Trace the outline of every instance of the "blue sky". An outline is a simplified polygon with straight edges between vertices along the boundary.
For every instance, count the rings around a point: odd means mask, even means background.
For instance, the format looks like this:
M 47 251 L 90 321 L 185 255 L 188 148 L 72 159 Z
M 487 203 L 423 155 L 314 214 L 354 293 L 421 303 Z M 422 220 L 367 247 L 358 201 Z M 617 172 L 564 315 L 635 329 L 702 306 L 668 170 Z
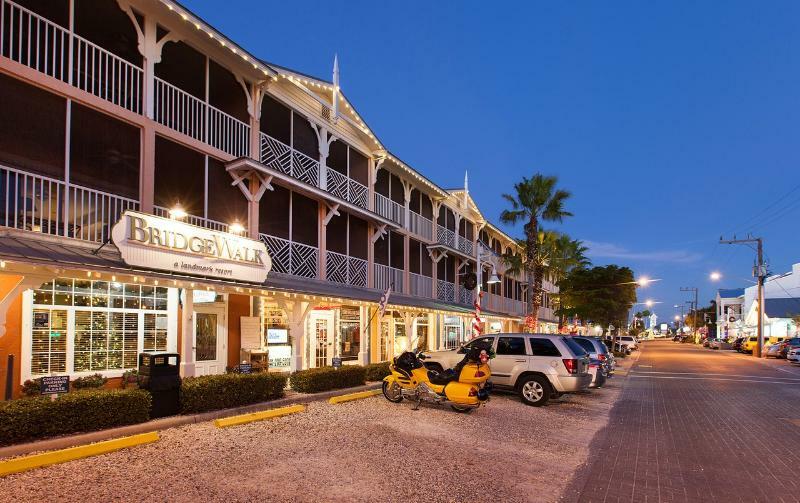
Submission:
M 772 271 L 783 272 L 800 259 L 797 221 L 800 216 L 800 177 L 798 167 L 798 116 L 800 112 L 800 2 L 635 2 L 382 2 L 360 1 L 336 2 L 266 2 L 231 0 L 225 2 L 185 0 L 184 4 L 254 54 L 281 65 L 329 79 L 334 52 L 339 54 L 342 88 L 387 147 L 443 187 L 461 187 L 465 170 L 469 171 L 471 191 L 484 213 L 496 221 L 505 205 L 499 194 L 510 191 L 514 182 L 537 171 L 559 176 L 561 185 L 574 193 L 568 207 L 576 215 L 561 225 L 552 225 L 590 244 L 595 264 L 618 263 L 660 280 L 639 295 L 661 301 L 655 312 L 671 319 L 674 305 L 690 298 L 679 287 L 699 286 L 701 304 L 712 298 L 717 287 L 745 286 L 755 253 L 746 247 L 717 245 L 720 234 L 762 234 Z M 719 269 L 724 276 L 721 285 L 710 284 L 707 273 Z M 505 228 L 514 236 L 522 230 Z

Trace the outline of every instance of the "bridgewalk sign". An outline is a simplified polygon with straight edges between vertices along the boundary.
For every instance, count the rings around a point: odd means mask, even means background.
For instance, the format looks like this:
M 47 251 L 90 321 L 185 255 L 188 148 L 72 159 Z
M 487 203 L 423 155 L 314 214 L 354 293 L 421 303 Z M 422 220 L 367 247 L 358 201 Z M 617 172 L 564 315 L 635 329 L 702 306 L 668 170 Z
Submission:
M 272 264 L 264 243 L 230 233 L 211 230 L 175 220 L 127 210 L 112 229 L 112 240 L 119 250 L 125 263 L 132 266 L 198 276 L 258 283 L 264 283 Z

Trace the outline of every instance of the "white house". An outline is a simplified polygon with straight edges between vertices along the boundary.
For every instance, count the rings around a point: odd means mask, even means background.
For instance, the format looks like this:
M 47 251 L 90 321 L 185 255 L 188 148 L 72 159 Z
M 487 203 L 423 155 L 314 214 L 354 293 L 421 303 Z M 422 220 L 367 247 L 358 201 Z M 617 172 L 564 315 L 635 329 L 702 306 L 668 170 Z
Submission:
M 789 337 L 798 335 L 798 327 L 792 319 L 800 314 L 800 263 L 795 263 L 791 271 L 783 274 L 772 276 L 766 279 L 763 292 L 765 308 L 763 323 L 764 323 L 764 337 Z M 755 335 L 757 328 L 757 286 L 754 285 L 745 289 L 744 296 L 744 333 Z

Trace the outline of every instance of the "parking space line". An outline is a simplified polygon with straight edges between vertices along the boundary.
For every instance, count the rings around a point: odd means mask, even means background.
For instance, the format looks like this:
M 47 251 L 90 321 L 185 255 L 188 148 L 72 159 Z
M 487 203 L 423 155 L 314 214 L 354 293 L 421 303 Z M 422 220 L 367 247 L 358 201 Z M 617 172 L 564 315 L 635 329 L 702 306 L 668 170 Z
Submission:
M 282 407 L 265 411 L 217 419 L 214 421 L 215 427 L 221 428 L 240 425 L 262 420 L 275 418 L 291 414 L 305 411 L 306 405 L 295 405 L 293 406 Z
M 771 376 L 740 375 L 736 374 L 720 373 L 685 372 L 648 371 L 639 371 L 633 370 L 630 372 L 637 374 L 655 374 L 678 375 L 687 375 L 710 376 L 717 376 L 738 377 L 762 379 L 770 379 L 791 380 L 800 381 L 800 378 L 777 377 Z
M 347 394 L 335 396 L 330 398 L 329 401 L 330 404 L 337 404 L 355 400 L 367 398 L 378 395 L 382 393 L 382 389 L 377 389 L 375 390 L 371 390 Z
M 797 385 L 797 382 L 787 381 L 758 380 L 756 379 L 731 379 L 712 377 L 700 377 L 678 376 L 666 376 L 644 375 L 632 373 L 628 376 L 632 378 L 653 379 L 662 379 L 685 380 L 697 380 L 720 381 L 743 382 L 763 383 L 774 384 L 780 384 Z M 763 379 L 769 379 L 768 377 Z

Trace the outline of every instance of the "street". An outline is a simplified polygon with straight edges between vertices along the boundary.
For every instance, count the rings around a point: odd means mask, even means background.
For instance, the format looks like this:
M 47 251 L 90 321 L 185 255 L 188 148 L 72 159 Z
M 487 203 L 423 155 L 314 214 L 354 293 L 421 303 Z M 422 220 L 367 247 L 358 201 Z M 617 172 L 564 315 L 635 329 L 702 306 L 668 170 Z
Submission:
M 585 502 L 610 501 L 799 501 L 800 492 L 796 478 L 800 457 L 796 448 L 800 413 L 800 369 L 782 360 L 759 361 L 752 357 L 728 351 L 713 351 L 690 345 L 661 340 L 645 342 L 606 427 L 594 440 L 588 465 L 578 473 L 569 491 L 568 500 Z

